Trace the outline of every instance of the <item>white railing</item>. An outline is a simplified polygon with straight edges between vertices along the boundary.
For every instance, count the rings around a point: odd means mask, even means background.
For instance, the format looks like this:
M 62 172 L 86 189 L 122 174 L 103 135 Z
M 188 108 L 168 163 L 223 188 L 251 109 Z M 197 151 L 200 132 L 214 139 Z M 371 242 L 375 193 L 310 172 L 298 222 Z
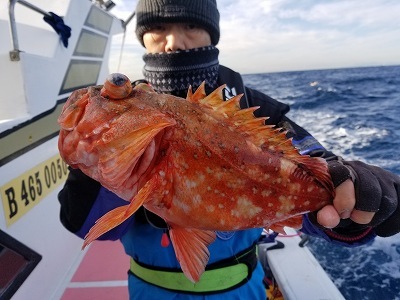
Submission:
M 24 0 L 9 0 L 9 14 L 11 34 L 12 39 L 13 49 L 9 52 L 10 60 L 13 61 L 20 61 L 20 57 L 19 53 L 22 51 L 19 48 L 18 37 L 14 10 L 16 2 L 36 12 L 45 16 L 51 17 L 51 14 L 32 4 Z M 97 1 L 103 3 L 98 6 L 106 11 L 110 10 L 115 4 L 111 1 L 107 1 L 105 4 L 104 1 L 100 1 L 96 0 Z M 123 28 L 126 30 L 126 27 L 131 21 L 135 15 L 135 12 L 131 12 L 133 13 L 128 17 L 126 21 L 121 20 Z
M 49 13 L 39 8 L 24 0 L 9 0 L 9 14 L 10 24 L 11 34 L 12 38 L 13 50 L 10 51 L 10 60 L 13 61 L 19 61 L 20 59 L 19 53 L 21 52 L 19 48 L 18 38 L 16 25 L 15 18 L 14 8 L 16 3 L 19 3 L 28 8 L 45 16 L 51 16 Z

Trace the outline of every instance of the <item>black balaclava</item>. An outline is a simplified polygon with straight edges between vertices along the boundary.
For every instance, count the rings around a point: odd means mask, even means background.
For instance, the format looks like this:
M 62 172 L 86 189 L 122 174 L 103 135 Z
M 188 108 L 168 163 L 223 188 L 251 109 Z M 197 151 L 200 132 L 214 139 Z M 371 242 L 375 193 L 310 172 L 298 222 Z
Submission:
M 209 93 L 217 87 L 218 71 L 219 67 L 218 58 L 219 50 L 213 46 L 205 47 L 167 53 L 145 54 L 143 57 L 145 64 L 143 71 L 144 77 L 152 86 L 158 92 L 173 94 L 181 97 L 185 97 L 189 86 L 196 90 L 204 80 L 206 84 L 206 92 Z
M 158 92 L 173 94 L 177 96 L 185 97 L 189 86 L 192 86 L 194 90 L 205 80 L 207 93 L 217 87 L 217 82 L 219 65 L 218 58 L 219 50 L 214 46 L 218 43 L 220 35 L 219 26 L 219 14 L 215 0 L 197 0 L 193 1 L 183 0 L 139 0 L 136 10 L 136 35 L 143 46 L 143 36 L 145 32 L 155 24 L 164 23 L 186 23 L 195 24 L 203 28 L 210 34 L 212 45 L 210 46 L 186 50 L 164 53 L 145 54 L 143 57 L 145 64 L 143 71 L 144 77 L 153 87 Z

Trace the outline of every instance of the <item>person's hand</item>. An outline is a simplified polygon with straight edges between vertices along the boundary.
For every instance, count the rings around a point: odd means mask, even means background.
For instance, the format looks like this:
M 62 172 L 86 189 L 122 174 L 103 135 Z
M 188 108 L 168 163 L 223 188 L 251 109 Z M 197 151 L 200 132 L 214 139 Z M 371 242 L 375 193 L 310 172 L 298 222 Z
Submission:
M 351 179 L 347 179 L 347 180 L 339 185 L 335 190 L 335 197 L 332 205 L 327 205 L 317 212 L 317 222 L 326 228 L 333 228 L 339 225 L 341 219 L 349 219 L 358 224 L 362 224 L 364 225 L 370 223 L 374 216 L 376 212 L 371 212 L 355 209 L 356 200 L 355 195 L 355 190 L 353 181 Z
M 316 217 L 316 221 L 322 226 L 326 228 L 340 228 L 342 233 L 346 232 L 346 227 L 350 227 L 353 232 L 357 227 L 361 230 L 369 227 L 373 227 L 376 234 L 385 237 L 393 235 L 400 232 L 400 208 L 399 204 L 400 192 L 400 177 L 376 166 L 368 165 L 359 161 L 329 161 L 328 166 L 335 188 L 336 195 L 332 205 L 327 205 L 317 212 Z

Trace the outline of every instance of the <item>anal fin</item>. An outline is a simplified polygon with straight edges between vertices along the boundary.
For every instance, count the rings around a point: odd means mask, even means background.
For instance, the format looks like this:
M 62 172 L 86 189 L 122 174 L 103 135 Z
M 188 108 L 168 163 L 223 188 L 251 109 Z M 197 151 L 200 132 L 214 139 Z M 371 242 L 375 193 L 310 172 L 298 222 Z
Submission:
M 287 219 L 273 224 L 267 228 L 265 229 L 270 229 L 276 232 L 286 235 L 286 233 L 284 229 L 284 227 L 290 227 L 297 230 L 301 229 L 302 225 L 303 215 L 297 215 Z
M 208 245 L 214 241 L 216 237 L 216 233 L 213 231 L 207 231 L 190 228 L 182 228 L 177 226 L 171 225 L 170 236 L 177 258 L 184 273 L 188 279 L 195 283 L 199 281 L 202 273 L 204 272 L 209 259 L 209 255 Z

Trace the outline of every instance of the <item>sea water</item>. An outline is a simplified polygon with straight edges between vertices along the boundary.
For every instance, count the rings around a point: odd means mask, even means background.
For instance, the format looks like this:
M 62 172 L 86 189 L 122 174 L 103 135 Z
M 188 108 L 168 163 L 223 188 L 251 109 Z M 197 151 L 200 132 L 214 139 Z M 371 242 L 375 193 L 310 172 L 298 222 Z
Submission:
M 288 116 L 311 133 L 327 149 L 348 160 L 355 159 L 379 166 L 400 175 L 400 66 L 386 66 L 381 67 L 355 68 L 244 75 L 245 84 L 291 106 Z M 311 238 L 308 247 L 312 251 L 346 299 L 369 299 L 389 300 L 400 299 L 400 234 L 387 238 L 377 237 L 372 243 L 354 248 L 336 246 L 318 238 Z

